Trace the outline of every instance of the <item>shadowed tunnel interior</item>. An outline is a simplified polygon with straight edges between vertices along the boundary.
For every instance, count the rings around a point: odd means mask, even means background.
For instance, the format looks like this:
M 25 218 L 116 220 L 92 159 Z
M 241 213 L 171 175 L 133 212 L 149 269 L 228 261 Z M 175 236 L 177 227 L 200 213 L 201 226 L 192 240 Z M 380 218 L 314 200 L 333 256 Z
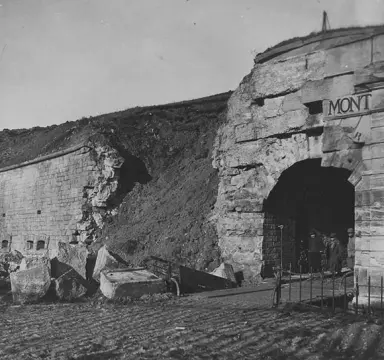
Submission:
M 264 237 L 263 244 L 263 255 L 264 263 L 262 276 L 267 277 L 273 275 L 273 266 L 280 264 L 280 243 L 282 237 L 283 249 L 283 267 L 288 269 L 290 262 L 294 270 L 298 271 L 298 262 L 300 247 L 300 241 L 303 240 L 306 248 L 310 230 L 314 228 L 322 235 L 328 236 L 332 232 L 336 232 L 340 241 L 345 245 L 347 241 L 346 228 L 354 226 L 354 186 L 347 181 L 351 172 L 345 169 L 328 167 L 321 167 L 321 159 L 312 159 L 296 163 L 281 174 L 277 183 L 264 204 L 265 218 L 263 233 Z M 278 225 L 283 225 L 283 229 L 278 228 Z

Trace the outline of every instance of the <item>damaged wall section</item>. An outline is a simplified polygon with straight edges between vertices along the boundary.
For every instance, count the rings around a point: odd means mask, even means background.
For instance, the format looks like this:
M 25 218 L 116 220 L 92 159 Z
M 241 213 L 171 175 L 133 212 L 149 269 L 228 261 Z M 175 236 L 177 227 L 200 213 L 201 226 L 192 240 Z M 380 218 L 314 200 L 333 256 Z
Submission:
M 55 257 L 59 242 L 80 242 L 91 243 L 95 238 L 95 230 L 103 227 L 104 219 L 115 211 L 109 203 L 116 193 L 119 187 L 119 170 L 124 162 L 124 158 L 120 156 L 117 150 L 107 145 L 91 147 L 86 145 L 82 145 L 62 152 L 53 154 L 11 167 L 0 169 L 0 240 L 8 240 L 10 245 L 7 250 L 15 249 L 24 254 L 49 249 L 50 257 Z

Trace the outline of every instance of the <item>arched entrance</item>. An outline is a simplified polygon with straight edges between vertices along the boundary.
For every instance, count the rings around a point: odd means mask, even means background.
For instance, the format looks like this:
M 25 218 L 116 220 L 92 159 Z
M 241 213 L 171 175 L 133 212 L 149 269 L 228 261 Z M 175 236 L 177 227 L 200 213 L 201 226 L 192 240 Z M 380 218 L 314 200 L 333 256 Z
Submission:
M 354 186 L 348 181 L 351 171 L 345 169 L 321 166 L 321 159 L 312 159 L 298 162 L 283 172 L 275 186 L 264 203 L 265 218 L 263 232 L 263 262 L 262 277 L 268 277 L 273 275 L 273 266 L 280 264 L 281 255 L 280 250 L 280 241 L 283 245 L 282 260 L 283 268 L 288 268 L 291 262 L 293 269 L 298 270 L 298 261 L 300 249 L 300 240 L 306 245 L 309 231 L 312 227 L 322 234 L 327 235 L 332 232 L 336 232 L 340 240 L 346 245 L 347 239 L 346 228 L 354 226 Z M 277 227 L 283 225 L 282 229 Z

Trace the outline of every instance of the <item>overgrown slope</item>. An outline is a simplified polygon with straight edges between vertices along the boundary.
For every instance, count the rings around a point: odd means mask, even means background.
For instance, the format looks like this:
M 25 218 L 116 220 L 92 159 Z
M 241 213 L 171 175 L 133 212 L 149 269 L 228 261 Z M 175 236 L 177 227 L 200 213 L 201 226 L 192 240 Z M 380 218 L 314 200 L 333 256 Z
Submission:
M 180 259 L 190 265 L 200 268 L 211 268 L 217 265 L 219 257 L 215 227 L 207 221 L 216 200 L 218 181 L 217 175 L 211 164 L 211 151 L 217 128 L 225 118 L 226 104 L 231 92 L 205 98 L 179 103 L 133 109 L 48 127 L 17 130 L 5 130 L 0 132 L 0 167 L 12 165 L 60 150 L 91 141 L 99 142 L 107 141 L 120 150 L 128 160 L 122 172 L 122 196 L 119 200 L 121 204 L 116 216 L 111 218 L 100 233 L 98 242 L 91 247 L 95 250 L 104 243 L 132 264 L 140 264 L 147 255 L 153 254 L 170 259 Z

